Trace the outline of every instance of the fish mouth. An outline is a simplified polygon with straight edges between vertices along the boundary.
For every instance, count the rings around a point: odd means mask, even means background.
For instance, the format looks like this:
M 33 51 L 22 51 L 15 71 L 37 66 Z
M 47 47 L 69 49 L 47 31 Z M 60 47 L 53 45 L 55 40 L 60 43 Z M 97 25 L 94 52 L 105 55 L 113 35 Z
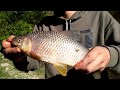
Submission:
M 16 45 L 16 42 L 14 41 L 14 37 L 11 42 L 12 45 Z
M 16 39 L 14 37 L 11 42 L 11 43 L 13 46 L 17 46 L 18 43 L 14 40 Z
M 12 45 L 16 46 L 18 44 L 16 42 L 12 42 Z

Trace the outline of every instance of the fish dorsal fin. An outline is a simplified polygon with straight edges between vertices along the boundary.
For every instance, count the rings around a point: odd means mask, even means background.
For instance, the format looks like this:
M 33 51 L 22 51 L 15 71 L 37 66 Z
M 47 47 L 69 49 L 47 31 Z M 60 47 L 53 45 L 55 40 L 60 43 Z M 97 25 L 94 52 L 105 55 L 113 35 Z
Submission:
M 59 63 L 55 63 L 57 64 L 54 64 L 54 66 L 62 76 L 66 76 L 67 74 L 67 65 Z

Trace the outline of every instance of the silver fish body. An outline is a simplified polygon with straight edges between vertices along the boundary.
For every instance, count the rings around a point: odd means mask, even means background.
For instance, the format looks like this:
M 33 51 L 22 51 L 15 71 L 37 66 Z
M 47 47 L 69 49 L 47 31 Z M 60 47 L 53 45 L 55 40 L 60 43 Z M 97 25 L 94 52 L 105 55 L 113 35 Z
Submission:
M 33 58 L 39 60 L 53 64 L 58 66 L 62 65 L 66 65 L 73 66 L 78 62 L 84 58 L 89 51 L 88 48 L 87 48 L 80 43 L 72 39 L 65 35 L 58 32 L 50 31 L 38 31 L 36 32 L 31 33 L 24 35 L 15 37 L 12 42 L 13 44 L 17 46 L 28 55 Z

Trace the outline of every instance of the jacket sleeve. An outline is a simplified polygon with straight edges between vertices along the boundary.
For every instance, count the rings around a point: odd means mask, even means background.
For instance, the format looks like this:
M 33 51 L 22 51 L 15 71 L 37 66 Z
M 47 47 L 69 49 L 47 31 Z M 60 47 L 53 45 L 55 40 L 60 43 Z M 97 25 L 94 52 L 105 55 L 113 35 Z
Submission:
M 108 12 L 108 17 L 110 17 L 110 19 L 108 25 L 106 27 L 105 36 L 104 34 L 105 38 L 105 44 L 108 49 L 109 49 L 110 53 L 111 56 L 110 61 L 107 67 L 110 67 L 108 68 L 120 74 L 120 24 L 116 21 L 118 20 L 115 20 Z

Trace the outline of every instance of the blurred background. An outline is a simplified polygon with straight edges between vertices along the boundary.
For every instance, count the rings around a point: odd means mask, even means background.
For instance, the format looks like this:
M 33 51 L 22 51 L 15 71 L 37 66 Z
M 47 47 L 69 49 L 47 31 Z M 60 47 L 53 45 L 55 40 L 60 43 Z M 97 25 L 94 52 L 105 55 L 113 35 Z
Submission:
M 43 17 L 53 15 L 53 12 L 51 11 L 0 11 L 0 50 L 1 48 L 1 42 L 2 40 L 7 38 L 10 35 L 15 35 L 24 34 L 32 31 L 33 28 L 36 23 L 40 22 Z M 44 71 L 45 73 L 44 65 L 39 69 L 38 70 L 26 72 L 18 70 L 14 65 L 13 62 L 4 57 L 2 53 L 0 53 L 0 79 L 44 79 L 45 77 Z
M 0 11 L 0 50 L 1 48 L 1 42 L 2 40 L 7 38 L 8 36 L 13 34 L 14 35 L 24 34 L 32 31 L 33 28 L 35 24 L 37 24 L 42 18 L 46 16 L 50 16 L 53 15 L 53 11 Z M 17 70 L 14 66 L 12 62 L 12 61 L 9 60 L 5 58 L 4 57 L 0 52 L 0 79 L 44 79 L 45 75 L 44 74 L 44 66 L 41 68 L 37 70 L 28 72 L 28 73 L 21 71 Z M 114 18 L 120 23 L 120 11 L 109 11 Z

